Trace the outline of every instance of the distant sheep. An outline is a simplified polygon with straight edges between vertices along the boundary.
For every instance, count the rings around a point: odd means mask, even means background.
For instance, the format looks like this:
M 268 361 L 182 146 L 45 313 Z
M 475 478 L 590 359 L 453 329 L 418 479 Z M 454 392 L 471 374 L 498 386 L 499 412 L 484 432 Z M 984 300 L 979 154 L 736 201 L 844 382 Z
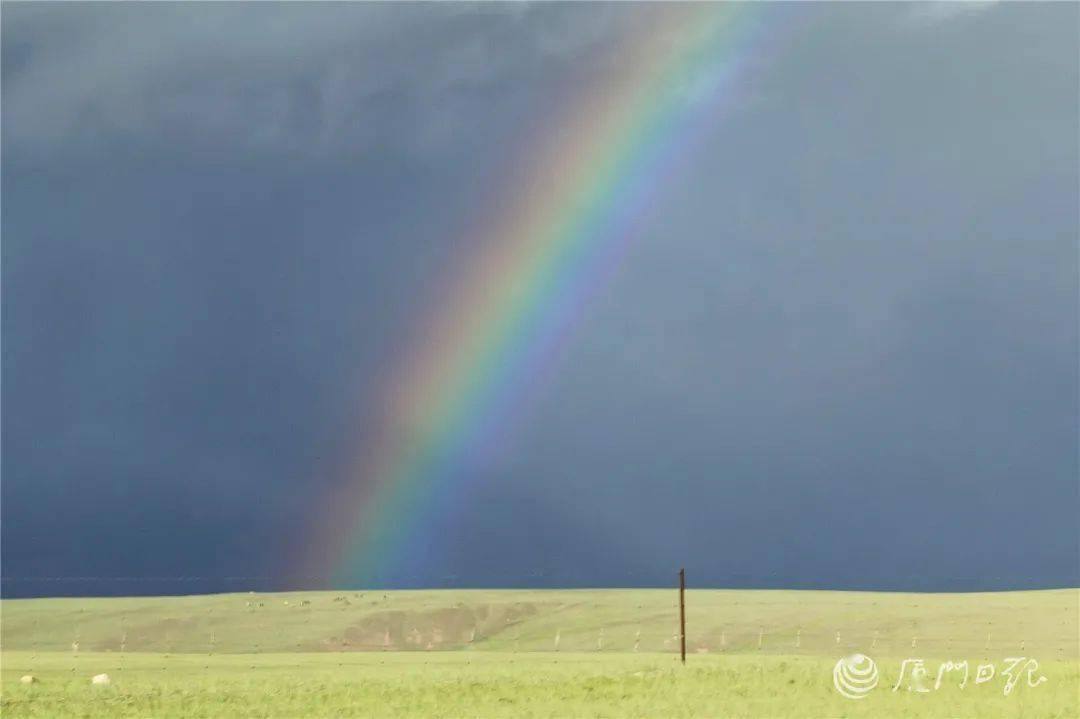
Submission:
M 101 673 L 103 674 L 94 675 L 91 680 L 93 685 L 107 685 L 111 684 L 111 679 L 107 673 Z
M 30 684 L 37 683 L 38 679 L 32 675 L 25 675 L 20 678 L 20 682 L 24 684 Z

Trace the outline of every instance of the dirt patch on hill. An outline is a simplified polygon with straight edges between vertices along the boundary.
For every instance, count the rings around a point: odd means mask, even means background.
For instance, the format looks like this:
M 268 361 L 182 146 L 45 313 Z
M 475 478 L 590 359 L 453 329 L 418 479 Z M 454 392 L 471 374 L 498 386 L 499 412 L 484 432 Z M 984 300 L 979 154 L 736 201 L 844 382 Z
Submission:
M 119 627 L 114 635 L 107 638 L 99 639 L 86 643 L 84 648 L 96 651 L 119 651 L 126 650 L 133 651 L 160 650 L 169 651 L 186 645 L 188 640 L 203 624 L 202 618 L 187 617 L 189 618 L 166 618 L 155 622 L 127 627 Z
M 308 645 L 307 650 L 326 651 L 431 650 L 458 649 L 496 634 L 517 623 L 539 613 L 534 603 L 508 603 L 502 604 L 470 606 L 462 605 L 415 612 L 396 610 L 377 612 L 345 628 L 340 635 L 332 636 Z

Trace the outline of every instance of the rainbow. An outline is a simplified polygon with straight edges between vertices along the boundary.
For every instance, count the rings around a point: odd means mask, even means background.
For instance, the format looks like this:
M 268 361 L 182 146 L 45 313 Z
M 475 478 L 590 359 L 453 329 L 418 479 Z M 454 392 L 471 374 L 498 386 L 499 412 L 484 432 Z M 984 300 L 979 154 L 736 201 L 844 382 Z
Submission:
M 535 390 L 582 307 L 617 265 L 619 254 L 649 211 L 651 199 L 704 129 L 716 122 L 737 90 L 733 81 L 750 29 L 749 5 L 667 4 L 638 7 L 642 17 L 633 37 L 621 38 L 618 70 L 563 104 L 564 113 L 518 154 L 518 169 L 507 183 L 513 194 L 496 212 L 486 208 L 469 246 L 481 248 L 457 269 L 382 389 L 379 418 L 367 436 L 342 488 L 329 499 L 318 541 L 319 573 L 337 584 L 379 584 L 411 541 L 413 551 L 424 551 L 424 529 L 435 512 L 445 512 L 468 478 L 462 459 L 495 442 L 520 398 Z

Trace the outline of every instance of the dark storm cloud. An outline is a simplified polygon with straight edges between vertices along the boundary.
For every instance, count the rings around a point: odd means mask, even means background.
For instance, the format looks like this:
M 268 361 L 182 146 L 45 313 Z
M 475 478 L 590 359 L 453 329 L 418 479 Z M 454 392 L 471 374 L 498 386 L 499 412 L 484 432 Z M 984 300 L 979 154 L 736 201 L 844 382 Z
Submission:
M 84 143 L 97 147 L 108 137 L 124 143 L 182 141 L 234 152 L 254 151 L 335 156 L 379 148 L 424 154 L 484 126 L 491 114 L 505 121 L 527 94 L 554 81 L 581 60 L 601 61 L 612 52 L 610 40 L 623 27 L 642 22 L 641 17 L 600 7 L 587 13 L 556 6 L 482 5 L 356 4 L 318 10 L 287 4 L 256 9 L 227 3 L 196 9 L 181 4 L 134 6 L 9 7 L 5 12 L 5 48 L 11 67 L 4 77 L 5 137 L 15 148 L 50 153 Z
M 587 308 L 542 393 L 521 409 L 503 447 L 473 467 L 463 511 L 442 517 L 444 544 L 403 569 L 400 584 L 631 584 L 665 582 L 678 563 L 712 584 L 952 589 L 1077 584 L 1077 55 L 1074 5 L 818 5 L 765 11 L 765 41 L 754 48 L 752 86 L 667 187 L 612 284 Z M 207 591 L 286 583 L 313 506 L 342 473 L 366 424 L 374 385 L 432 299 L 430 289 L 449 260 L 468 250 L 467 234 L 508 151 L 548 117 L 562 86 L 619 61 L 618 37 L 649 20 L 644 5 L 6 5 L 3 10 L 3 592 Z M 129 576 L 131 582 L 12 582 L 12 577 Z

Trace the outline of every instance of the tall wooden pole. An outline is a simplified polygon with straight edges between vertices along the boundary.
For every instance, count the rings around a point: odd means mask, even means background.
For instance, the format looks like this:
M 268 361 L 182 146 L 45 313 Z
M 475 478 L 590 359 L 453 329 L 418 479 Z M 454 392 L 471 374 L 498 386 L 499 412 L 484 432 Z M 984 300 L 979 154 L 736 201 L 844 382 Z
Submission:
M 681 662 L 685 665 L 686 659 L 686 636 L 685 613 L 685 569 L 681 568 L 679 572 L 679 599 L 680 621 L 680 644 Z

